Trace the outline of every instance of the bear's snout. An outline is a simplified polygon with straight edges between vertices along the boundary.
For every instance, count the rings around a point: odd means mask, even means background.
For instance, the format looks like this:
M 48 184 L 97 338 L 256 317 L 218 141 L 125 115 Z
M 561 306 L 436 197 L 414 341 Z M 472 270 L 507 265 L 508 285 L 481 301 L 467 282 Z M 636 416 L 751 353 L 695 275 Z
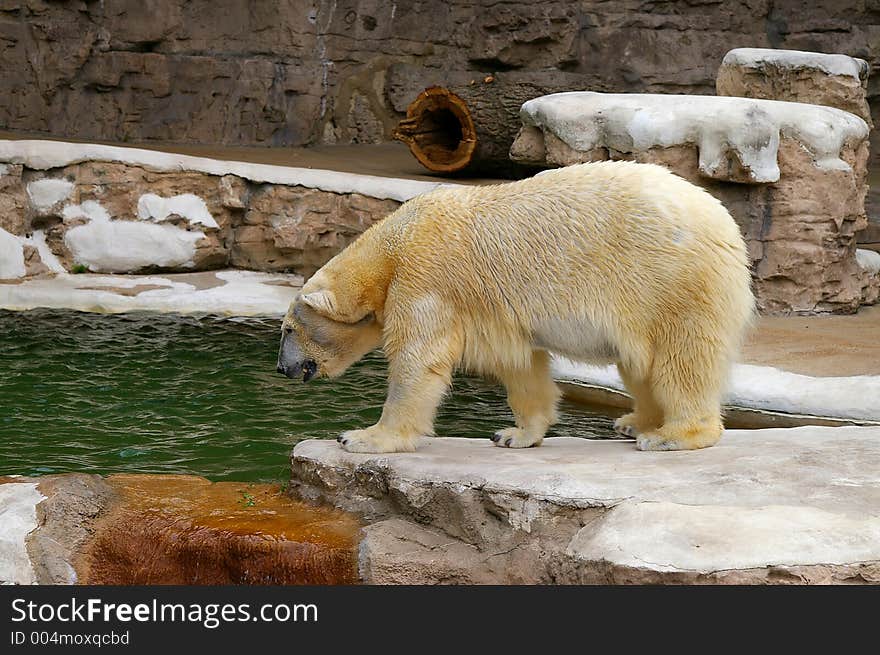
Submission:
M 302 375 L 303 382 L 307 382 L 315 376 L 318 368 L 316 362 L 311 359 L 307 359 L 302 362 L 294 363 L 290 365 L 286 365 L 279 361 L 276 367 L 276 371 L 286 376 L 291 379 L 297 379 Z
M 309 379 L 315 374 L 311 367 L 317 368 L 313 360 L 307 359 L 294 338 L 291 334 L 284 332 L 282 336 L 277 360 L 276 371 L 292 379 L 296 379 L 300 377 L 305 370 L 306 375 L 305 380 Z
M 278 373 L 280 373 L 286 376 L 291 379 L 297 379 L 301 375 L 302 371 L 302 365 L 298 364 L 286 365 L 280 362 L 279 362 L 276 369 Z

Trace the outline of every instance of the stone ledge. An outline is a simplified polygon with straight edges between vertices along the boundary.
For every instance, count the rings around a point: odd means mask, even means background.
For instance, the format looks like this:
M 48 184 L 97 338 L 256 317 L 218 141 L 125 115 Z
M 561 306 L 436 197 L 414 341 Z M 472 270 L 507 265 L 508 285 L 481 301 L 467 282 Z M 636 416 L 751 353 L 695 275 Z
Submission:
M 86 162 L 112 162 L 164 172 L 197 172 L 219 177 L 231 175 L 257 183 L 298 186 L 340 194 L 353 193 L 375 198 L 403 201 L 436 188 L 446 183 L 375 176 L 335 171 L 216 159 L 116 145 L 40 140 L 0 140 L 0 161 L 36 170 L 49 170 Z
M 360 573 L 365 582 L 583 583 L 604 582 L 716 582 L 735 583 L 880 581 L 880 428 L 805 428 L 727 432 L 719 445 L 699 452 L 641 453 L 630 442 L 551 438 L 540 448 L 521 451 L 497 449 L 487 440 L 444 438 L 429 439 L 413 454 L 361 455 L 343 452 L 334 442 L 308 441 L 298 444 L 292 455 L 292 489 L 301 496 L 360 513 L 370 522 L 360 549 Z
M 744 68 L 763 69 L 770 66 L 786 69 L 816 70 L 831 76 L 849 77 L 858 82 L 867 78 L 869 70 L 869 64 L 864 60 L 846 55 L 793 50 L 758 48 L 737 48 L 728 51 L 722 61 L 722 65 L 740 66 Z
M 272 316 L 284 314 L 302 284 L 302 276 L 235 270 L 223 270 L 192 273 L 144 276 L 126 275 L 63 274 L 6 283 L 0 282 L 0 309 L 22 311 L 40 308 L 63 309 L 103 313 L 147 311 L 188 314 L 208 314 L 242 316 Z
M 0 279 L 18 279 L 50 273 L 78 272 L 125 273 L 190 272 L 229 267 L 251 270 L 312 274 L 371 225 L 395 210 L 403 201 L 447 183 L 440 181 L 414 180 L 335 171 L 206 158 L 168 152 L 88 143 L 0 139 Z

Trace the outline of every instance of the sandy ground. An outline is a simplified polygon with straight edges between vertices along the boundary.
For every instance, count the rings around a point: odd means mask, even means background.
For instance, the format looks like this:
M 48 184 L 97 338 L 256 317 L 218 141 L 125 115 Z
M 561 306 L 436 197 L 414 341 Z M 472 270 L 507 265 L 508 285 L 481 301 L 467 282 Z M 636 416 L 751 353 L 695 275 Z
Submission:
M 872 307 L 863 307 L 858 314 L 841 316 L 787 317 L 760 317 L 744 349 L 742 361 L 750 364 L 771 366 L 797 373 L 820 377 L 835 376 L 880 375 L 880 305 Z

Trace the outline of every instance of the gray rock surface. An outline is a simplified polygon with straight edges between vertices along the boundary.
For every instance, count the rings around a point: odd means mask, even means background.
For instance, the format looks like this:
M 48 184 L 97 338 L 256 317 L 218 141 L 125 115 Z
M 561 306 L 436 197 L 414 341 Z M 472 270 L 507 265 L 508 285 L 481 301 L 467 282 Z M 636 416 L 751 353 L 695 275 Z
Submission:
M 291 488 L 298 494 L 362 514 L 369 523 L 360 550 L 360 573 L 365 582 L 548 583 L 671 583 L 880 582 L 880 428 L 803 428 L 727 432 L 718 446 L 700 451 L 645 454 L 628 442 L 550 438 L 540 448 L 517 451 L 495 449 L 488 440 L 444 438 L 429 439 L 413 454 L 361 455 L 344 452 L 334 442 L 305 441 L 293 450 Z
M 114 490 L 98 475 L 78 474 L 68 474 L 31 479 L 39 484 L 39 490 L 46 498 L 36 506 L 37 528 L 27 536 L 27 550 L 34 569 L 36 584 L 76 584 L 78 579 L 75 567 L 85 546 L 95 533 L 95 522 L 101 513 L 107 510 L 116 497 Z
M 28 231 L 29 225 L 27 214 L 27 207 L 28 203 L 22 178 L 22 165 L 2 164 L 0 168 L 0 228 L 14 235 L 23 236 Z
M 83 474 L 66 474 L 43 477 L 14 477 L 0 476 L 0 584 L 76 584 L 78 580 L 76 569 L 84 546 L 94 533 L 95 522 L 99 514 L 107 509 L 114 497 L 114 492 L 99 476 Z
M 334 194 L 315 189 L 274 185 L 264 185 L 253 190 L 248 199 L 246 210 L 240 224 L 234 231 L 234 242 L 230 262 L 233 266 L 264 271 L 294 270 L 307 278 L 374 223 L 393 211 L 401 204 L 393 200 L 382 200 L 357 194 Z

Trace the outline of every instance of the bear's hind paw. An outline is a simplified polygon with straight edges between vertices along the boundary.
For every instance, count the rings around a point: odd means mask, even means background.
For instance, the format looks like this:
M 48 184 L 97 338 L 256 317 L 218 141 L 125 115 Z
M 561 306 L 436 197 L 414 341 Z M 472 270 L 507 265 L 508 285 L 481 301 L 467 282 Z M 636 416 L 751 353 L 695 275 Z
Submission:
M 720 439 L 722 430 L 720 425 L 714 429 L 693 429 L 680 433 L 661 428 L 660 430 L 638 435 L 636 439 L 636 447 L 642 451 L 669 451 L 702 449 L 714 445 Z
M 661 420 L 654 420 L 648 415 L 631 412 L 620 417 L 614 421 L 613 429 L 619 435 L 626 438 L 635 439 L 640 435 L 656 429 L 660 425 Z

